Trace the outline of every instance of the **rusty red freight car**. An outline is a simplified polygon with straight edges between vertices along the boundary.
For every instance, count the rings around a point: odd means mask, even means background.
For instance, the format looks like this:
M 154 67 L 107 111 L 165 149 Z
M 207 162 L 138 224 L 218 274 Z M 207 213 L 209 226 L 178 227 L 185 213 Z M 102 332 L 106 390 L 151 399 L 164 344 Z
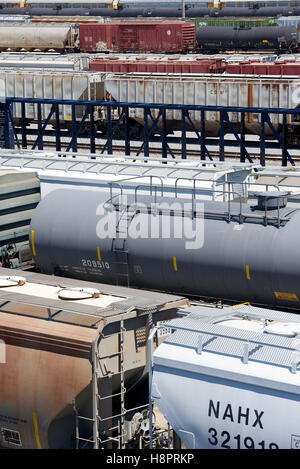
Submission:
M 127 58 L 126 60 L 114 60 L 96 59 L 89 63 L 89 70 L 94 72 L 96 71 L 122 73 L 140 72 L 151 73 L 222 73 L 225 71 L 226 63 L 221 59 L 207 59 L 191 61 L 178 60 L 170 61 L 172 60 L 157 61 L 144 59 L 140 61 L 135 59 L 131 59 Z
M 242 62 L 235 64 L 226 64 L 226 73 L 229 74 L 255 75 L 272 75 L 276 76 L 281 75 L 292 75 L 296 76 L 300 75 L 300 62 L 296 63 L 287 61 L 282 62 L 278 61 L 269 64 L 263 63 L 258 63 Z
M 160 53 L 183 52 L 192 51 L 195 47 L 195 24 L 192 22 L 181 22 L 145 23 L 99 23 L 79 24 L 79 28 L 80 48 L 82 52 L 99 52 L 103 51 L 124 52 L 156 52 Z

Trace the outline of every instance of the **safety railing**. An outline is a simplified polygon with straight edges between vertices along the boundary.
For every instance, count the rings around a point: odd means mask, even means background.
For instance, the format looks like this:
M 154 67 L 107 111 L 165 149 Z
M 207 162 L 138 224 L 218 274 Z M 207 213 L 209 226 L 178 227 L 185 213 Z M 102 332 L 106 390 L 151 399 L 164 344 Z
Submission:
M 263 208 L 252 212 L 247 211 L 241 194 L 232 189 L 232 183 L 226 182 L 228 189 L 222 188 L 223 189 L 197 187 L 195 182 L 202 182 L 194 179 L 192 187 L 181 187 L 180 192 L 181 198 L 184 193 L 189 197 L 180 200 L 190 203 L 190 207 L 185 211 L 183 203 L 181 208 L 176 210 L 172 204 L 168 209 L 163 203 L 163 209 L 160 205 L 164 196 L 164 190 L 163 179 L 158 176 L 138 176 L 125 178 L 121 181 L 108 183 L 110 190 L 110 199 L 106 202 L 106 206 L 113 205 L 115 210 L 124 211 L 134 210 L 135 213 L 139 212 L 152 213 L 163 212 L 168 214 L 172 213 L 182 216 L 201 217 L 206 218 L 211 217 L 219 219 L 224 219 L 229 223 L 232 221 L 237 221 L 241 224 L 248 221 L 257 221 L 262 223 L 266 226 L 272 224 L 279 228 L 290 220 L 291 210 L 287 213 L 281 211 L 280 199 L 277 196 L 275 209 L 268 210 L 266 200 Z M 202 196 L 205 194 L 212 195 L 220 195 L 224 200 L 227 205 L 227 211 L 220 211 L 209 205 L 203 209 L 203 201 L 197 198 L 197 192 L 201 192 Z M 137 184 L 134 189 L 133 198 L 128 195 L 124 196 L 122 183 L 123 184 L 131 180 L 137 181 L 142 178 L 149 179 L 150 183 Z M 179 177 L 175 179 L 174 192 L 175 200 L 179 200 L 178 193 L 178 182 L 187 178 Z M 138 193 L 142 190 L 143 194 L 151 198 L 151 202 L 138 199 Z M 160 185 L 157 186 L 153 184 L 153 178 L 159 179 Z M 115 185 L 120 192 L 113 196 L 113 188 Z M 244 189 L 249 183 L 245 182 L 240 184 Z M 199 212 L 197 205 L 197 200 L 202 204 Z M 159 192 L 161 198 L 157 197 Z

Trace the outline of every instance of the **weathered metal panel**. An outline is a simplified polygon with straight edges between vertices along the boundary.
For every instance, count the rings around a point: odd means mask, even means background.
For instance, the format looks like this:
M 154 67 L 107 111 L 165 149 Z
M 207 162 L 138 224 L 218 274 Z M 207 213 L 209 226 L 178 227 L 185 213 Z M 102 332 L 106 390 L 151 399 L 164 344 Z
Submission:
M 125 73 L 144 72 L 149 73 L 224 73 L 226 64 L 222 59 L 207 59 L 191 61 L 192 60 L 170 60 L 172 59 L 162 61 L 156 60 L 149 60 L 145 59 L 139 60 L 136 58 L 131 59 L 129 57 L 125 60 L 109 60 L 111 59 L 101 60 L 97 59 L 90 62 L 89 67 L 90 71 L 112 72 L 116 73 L 120 72 Z
M 283 78 L 212 75 L 203 76 L 191 74 L 187 75 L 137 74 L 108 74 L 105 79 L 105 88 L 116 101 L 195 105 L 256 107 L 271 108 L 294 108 L 299 104 L 293 101 L 293 93 L 299 89 L 300 81 L 297 77 Z M 181 121 L 181 110 L 166 110 L 167 119 Z M 219 121 L 219 112 L 209 111 L 206 115 L 206 120 Z M 133 117 L 143 119 L 143 110 L 135 109 L 130 112 Z M 200 121 L 200 112 L 190 112 L 191 117 L 196 121 Z M 235 113 L 231 113 L 230 117 L 233 122 L 238 122 L 239 116 Z M 275 123 L 281 116 L 270 116 Z M 254 122 L 258 122 L 259 116 L 252 116 Z
M 41 71 L 5 70 L 0 70 L 0 79 L 3 78 L 6 84 L 7 97 L 34 98 L 59 99 L 76 100 L 99 100 L 103 99 L 103 84 L 102 75 L 98 73 L 72 72 Z M 26 104 L 26 118 L 35 120 L 38 120 L 37 106 L 33 104 Z M 60 108 L 60 118 L 63 120 L 72 120 L 72 107 L 67 105 Z M 51 109 L 51 105 L 41 105 L 42 119 L 46 119 Z M 14 117 L 21 118 L 21 103 L 14 103 Z M 85 109 L 78 107 L 76 114 L 78 118 L 82 117 Z
M 53 54 L 33 53 L 28 54 L 28 52 L 20 53 L 15 53 L 3 52 L 0 56 L 0 68 L 37 69 L 53 69 L 57 71 L 60 70 L 71 70 L 76 71 L 87 70 L 90 59 L 86 54 L 71 54 L 65 55 Z
M 194 23 L 178 22 L 150 23 L 146 22 L 140 23 L 99 23 L 79 24 L 79 30 L 80 46 L 82 51 L 99 52 L 102 50 L 117 51 L 143 51 L 166 52 L 178 52 L 188 50 L 192 50 L 195 46 L 195 27 Z
M 120 391 L 120 346 L 119 334 L 121 321 L 124 321 L 124 344 L 122 357 L 125 387 L 133 387 L 146 372 L 147 359 L 146 350 L 146 341 L 150 326 L 149 314 L 154 323 L 176 317 L 177 309 L 188 305 L 188 301 L 181 297 L 119 287 L 96 284 L 27 272 L 21 272 L 26 282 L 21 285 L 0 288 L 2 310 L 0 317 L 0 352 L 4 351 L 0 356 L 0 446 L 7 448 L 75 448 L 75 406 L 80 416 L 93 419 L 91 378 L 98 379 L 98 391 L 101 397 L 107 397 L 98 404 L 102 406 L 99 416 L 100 436 L 107 422 L 100 421 L 100 417 L 111 416 L 111 395 Z M 70 288 L 97 288 L 101 293 L 99 297 L 79 301 L 58 299 L 58 290 L 64 286 Z M 93 347 L 98 351 L 102 365 L 97 367 L 98 375 L 93 375 Z M 91 438 L 91 424 L 86 429 L 81 420 L 80 425 L 80 437 Z M 4 429 L 16 433 L 16 442 L 7 441 Z M 10 275 L 12 271 L 0 268 L 0 276 Z M 111 301 L 110 311 L 105 305 Z
M 49 427 L 58 414 L 65 408 L 65 418 L 71 418 L 74 414 L 72 407 L 72 399 L 87 387 L 91 378 L 91 366 L 88 358 L 93 340 L 96 336 L 96 331 L 69 325 L 57 324 L 37 319 L 25 318 L 1 312 L 0 323 L 0 330 L 1 338 L 5 341 L 6 357 L 6 362 L 0 365 L 0 409 L 0 427 L 19 432 L 21 445 L 14 445 L 5 441 L 2 431 L 1 446 L 12 448 L 45 448 L 49 448 Z M 72 431 L 66 438 L 71 446 Z M 38 430 L 34 424 L 34 414 L 37 418 Z
M 90 24 L 82 24 L 84 23 L 78 25 L 79 33 L 80 47 L 81 51 L 94 52 L 99 52 L 113 49 L 112 48 L 112 25 L 108 24 L 100 24 L 96 23 Z

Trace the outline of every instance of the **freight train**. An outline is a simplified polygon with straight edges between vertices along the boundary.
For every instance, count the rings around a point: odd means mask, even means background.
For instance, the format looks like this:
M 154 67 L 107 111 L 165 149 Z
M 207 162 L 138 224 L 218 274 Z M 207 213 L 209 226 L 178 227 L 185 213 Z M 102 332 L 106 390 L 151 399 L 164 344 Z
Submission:
M 288 27 L 268 26 L 250 29 L 238 29 L 226 27 L 217 27 L 203 26 L 196 30 L 194 22 L 173 21 L 171 22 L 118 23 L 48 24 L 1 24 L 0 29 L 0 50 L 38 50 L 43 51 L 54 50 L 62 52 L 87 52 L 91 53 L 104 52 L 143 52 L 166 53 L 189 53 L 198 52 L 213 53 L 226 50 L 269 50 L 294 52 L 299 50 L 299 33 L 295 26 Z
M 134 8 L 121 8 L 117 9 L 113 8 L 67 8 L 59 6 L 52 8 L 42 7 L 35 7 L 11 8 L 7 7 L 3 4 L 1 10 L 1 15 L 29 15 L 30 17 L 41 16 L 63 16 L 67 17 L 72 16 L 113 17 L 115 18 L 129 17 L 155 17 L 182 18 L 182 9 L 169 7 L 162 8 L 153 6 Z M 189 18 L 220 17 L 243 17 L 245 18 L 260 17 L 295 16 L 300 14 L 300 6 L 275 6 L 259 7 L 253 8 L 236 6 L 232 7 L 225 7 L 221 9 L 210 7 L 194 7 L 190 8 L 186 5 L 185 17 Z
M 287 193 L 269 191 L 261 194 L 251 203 L 236 202 L 232 203 L 206 201 L 190 193 L 190 198 L 168 196 L 159 185 L 159 192 L 149 189 L 138 190 L 138 182 L 134 195 L 122 190 L 122 181 L 117 189 L 101 192 L 79 188 L 54 190 L 44 197 L 34 211 L 31 221 L 31 246 L 33 258 L 37 267 L 42 273 L 53 274 L 104 283 L 127 285 L 154 290 L 176 292 L 185 295 L 220 299 L 237 302 L 247 301 L 256 304 L 295 309 L 299 310 L 300 298 L 300 270 L 298 258 L 295 254 L 299 248 L 300 209 L 287 206 Z
M 99 106 L 95 104 L 93 120 L 96 129 L 106 137 L 108 132 L 108 124 L 107 107 L 103 106 L 101 101 L 139 103 L 152 103 L 174 105 L 189 105 L 276 109 L 278 108 L 291 109 L 296 108 L 300 105 L 299 98 L 300 78 L 296 76 L 275 77 L 271 76 L 251 76 L 215 74 L 138 73 L 58 72 L 37 70 L 29 71 L 1 69 L 0 78 L 5 84 L 7 97 L 100 101 Z M 26 112 L 24 116 L 21 103 L 14 103 L 15 127 L 22 127 L 25 123 L 38 123 L 39 116 L 50 125 L 57 126 L 51 103 L 41 105 L 40 109 L 32 103 L 26 105 Z M 296 116 L 289 115 L 285 124 L 282 115 L 270 113 L 270 123 L 278 134 L 284 136 L 287 143 L 299 144 L 300 139 L 300 126 Z M 71 104 L 62 105 L 59 114 L 60 127 L 68 129 L 72 135 L 76 121 L 82 135 L 89 132 L 89 118 L 85 119 L 85 106 L 77 106 L 73 122 L 73 114 Z M 152 135 L 163 130 L 167 135 L 182 130 L 182 113 L 180 109 L 166 109 L 165 124 L 158 115 L 154 131 L 150 115 L 148 121 L 148 128 Z M 260 115 L 254 112 L 246 115 L 242 125 L 240 112 L 229 112 L 229 118 L 236 132 L 240 132 L 243 126 L 245 134 L 261 135 Z M 143 107 L 137 108 L 133 106 L 129 114 L 130 135 L 134 138 L 143 138 L 145 125 Z M 206 110 L 204 116 L 206 137 L 218 137 L 220 133 L 220 113 L 216 110 Z M 189 117 L 186 121 L 186 131 L 201 131 L 201 111 L 189 111 Z M 125 125 L 119 106 L 112 105 L 111 122 L 124 137 Z M 271 128 L 265 123 L 265 138 L 275 138 Z M 223 131 L 231 134 L 232 128 L 225 123 Z

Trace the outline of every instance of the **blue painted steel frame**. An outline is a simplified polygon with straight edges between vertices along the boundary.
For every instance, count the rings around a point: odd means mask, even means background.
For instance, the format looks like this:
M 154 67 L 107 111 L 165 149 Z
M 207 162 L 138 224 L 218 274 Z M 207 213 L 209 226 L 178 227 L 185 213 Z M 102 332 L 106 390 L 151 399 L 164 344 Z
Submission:
M 55 119 L 55 132 L 56 150 L 61 151 L 61 139 L 63 131 L 59 117 L 60 106 L 72 105 L 72 138 L 68 145 L 67 150 L 77 151 L 77 142 L 80 131 L 84 123 L 89 119 L 89 136 L 91 153 L 95 153 L 96 145 L 95 146 L 96 134 L 94 112 L 97 107 L 106 108 L 107 121 L 106 126 L 107 131 L 106 142 L 101 152 L 113 153 L 113 139 L 119 138 L 116 133 L 122 123 L 124 129 L 125 153 L 130 156 L 130 142 L 137 139 L 130 136 L 130 129 L 129 110 L 135 108 L 144 109 L 144 119 L 142 143 L 138 151 L 136 157 L 143 151 L 144 156 L 149 156 L 149 141 L 160 141 L 162 145 L 162 157 L 174 156 L 170 143 L 180 143 L 183 159 L 187 158 L 187 144 L 200 144 L 200 158 L 204 161 L 207 157 L 212 160 L 207 144 L 219 144 L 219 159 L 224 162 L 225 156 L 225 146 L 231 146 L 236 145 L 240 147 L 240 162 L 253 161 L 245 146 L 260 148 L 260 163 L 265 166 L 266 148 L 281 148 L 282 153 L 281 162 L 284 167 L 289 161 L 293 166 L 294 162 L 287 148 L 299 148 L 286 143 L 287 115 L 293 116 L 300 120 L 300 109 L 287 109 L 275 108 L 271 109 L 259 108 L 188 105 L 174 105 L 151 103 L 133 103 L 104 101 L 66 100 L 30 98 L 7 98 L 7 103 L 21 103 L 21 129 L 22 141 L 21 145 L 13 121 L 11 110 L 9 117 L 13 125 L 17 147 L 27 148 L 27 136 L 29 132 L 26 119 L 26 104 L 36 104 L 38 120 L 37 125 L 37 137 L 32 148 L 43 149 L 43 135 L 47 135 L 46 128 L 51 118 Z M 245 139 L 245 116 L 250 113 L 260 114 L 260 140 L 255 143 Z M 220 117 L 220 129 L 218 143 L 205 135 L 205 111 L 218 112 Z M 181 111 L 181 138 L 167 136 L 166 110 L 174 110 Z M 269 118 L 272 114 L 281 115 L 283 124 L 284 125 L 280 136 Z M 228 115 L 232 112 L 241 114 L 241 126 L 239 135 Z M 201 115 L 201 131 L 197 129 L 189 114 L 190 111 L 199 111 Z M 42 122 L 41 107 L 44 103 L 52 106 L 46 119 Z M 79 123 L 76 121 L 76 106 L 84 106 L 85 110 Z M 275 142 L 266 142 L 265 131 L 268 125 Z M 225 124 L 236 140 L 225 141 Z M 187 122 L 197 138 L 192 138 L 187 135 Z M 119 108 L 119 114 L 117 119 L 112 118 L 112 108 Z M 157 117 L 153 117 L 153 110 L 158 111 Z M 153 131 L 160 136 L 156 137 L 152 135 Z M 161 119 L 161 127 L 157 126 Z

